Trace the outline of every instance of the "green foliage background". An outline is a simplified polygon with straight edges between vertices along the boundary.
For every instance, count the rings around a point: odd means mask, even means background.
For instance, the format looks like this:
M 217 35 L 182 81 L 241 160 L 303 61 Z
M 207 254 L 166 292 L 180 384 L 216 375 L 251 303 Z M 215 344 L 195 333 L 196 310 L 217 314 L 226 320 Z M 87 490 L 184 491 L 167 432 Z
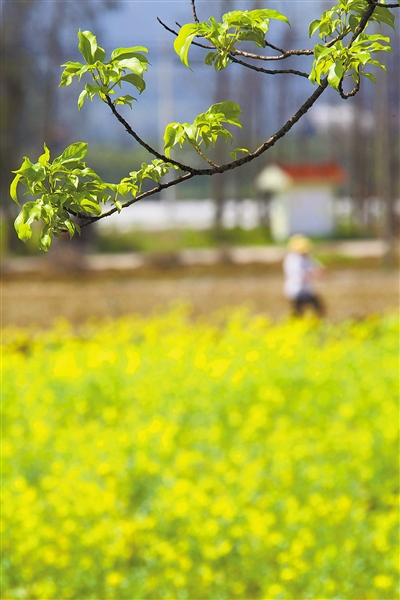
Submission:
M 8 329 L 3 332 L 3 515 L 3 597 L 34 599 L 258 598 L 263 599 L 336 598 L 395 599 L 398 595 L 396 528 L 398 524 L 398 415 L 398 321 L 390 316 L 334 325 L 306 320 L 273 325 L 263 316 L 252 317 L 244 311 L 226 312 L 210 322 L 192 322 L 183 309 L 147 319 L 134 317 L 85 325 L 78 332 L 62 321 L 50 331 Z

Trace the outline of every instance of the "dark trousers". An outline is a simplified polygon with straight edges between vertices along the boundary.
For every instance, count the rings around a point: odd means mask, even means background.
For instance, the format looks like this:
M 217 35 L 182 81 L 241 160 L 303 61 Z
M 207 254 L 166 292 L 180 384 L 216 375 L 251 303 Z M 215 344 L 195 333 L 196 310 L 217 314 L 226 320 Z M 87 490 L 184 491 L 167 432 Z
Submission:
M 314 310 L 319 317 L 324 316 L 325 312 L 325 308 L 323 303 L 319 297 L 313 293 L 309 292 L 304 292 L 299 294 L 296 298 L 292 300 L 292 304 L 293 312 L 295 316 L 299 316 L 303 315 L 305 309 L 309 306 Z

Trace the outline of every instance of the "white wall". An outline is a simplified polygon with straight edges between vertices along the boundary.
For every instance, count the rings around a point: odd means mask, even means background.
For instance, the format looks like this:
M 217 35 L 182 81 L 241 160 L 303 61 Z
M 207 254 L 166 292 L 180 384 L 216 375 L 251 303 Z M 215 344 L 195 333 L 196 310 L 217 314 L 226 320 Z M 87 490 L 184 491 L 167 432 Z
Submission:
M 282 241 L 295 233 L 301 233 L 313 236 L 322 236 L 331 234 L 334 230 L 334 217 L 332 193 L 329 187 L 325 186 L 315 187 L 302 187 L 291 190 L 280 195 L 273 200 L 271 207 L 271 229 L 273 237 L 278 241 Z

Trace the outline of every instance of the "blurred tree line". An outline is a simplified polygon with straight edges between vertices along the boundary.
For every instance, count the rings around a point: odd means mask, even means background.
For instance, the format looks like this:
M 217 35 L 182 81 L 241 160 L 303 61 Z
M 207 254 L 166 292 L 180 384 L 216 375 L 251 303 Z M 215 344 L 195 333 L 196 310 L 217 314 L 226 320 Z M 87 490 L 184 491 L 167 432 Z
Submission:
M 2 3 L 1 74 L 1 182 L 2 215 L 10 224 L 15 216 L 13 203 L 9 199 L 8 187 L 11 179 L 10 172 L 20 164 L 22 154 L 27 153 L 34 142 L 36 153 L 40 152 L 43 139 L 55 154 L 76 139 L 78 120 L 74 92 L 69 103 L 67 91 L 63 91 L 65 100 L 61 107 L 56 93 L 60 74 L 60 65 L 75 47 L 77 28 L 95 27 L 98 33 L 107 10 L 117 7 L 118 3 L 105 0 L 90 2 L 75 0 L 41 2 L 37 0 Z M 349 176 L 347 187 L 341 192 L 351 198 L 355 225 L 361 231 L 373 231 L 371 206 L 378 198 L 384 206 L 385 236 L 393 245 L 397 229 L 395 203 L 400 191 L 398 178 L 400 149 L 399 122 L 400 90 L 398 56 L 387 55 L 382 59 L 387 61 L 388 74 L 377 72 L 377 85 L 364 85 L 355 98 L 343 103 L 334 92 L 327 92 L 326 123 L 320 128 L 312 119 L 312 112 L 284 139 L 268 152 L 268 161 L 303 162 L 335 161 L 345 168 Z M 214 75 L 210 69 L 206 74 L 213 78 L 213 102 L 218 102 L 234 95 L 243 110 L 243 128 L 235 137 L 236 146 L 254 148 L 262 140 L 261 133 L 269 130 L 269 121 L 280 124 L 292 114 L 302 96 L 309 92 L 309 83 L 284 75 L 266 77 L 249 69 L 242 69 L 232 66 Z M 208 191 L 201 187 L 201 193 L 208 193 L 216 202 L 216 229 L 221 228 L 224 205 L 228 198 L 242 199 L 256 195 L 254 180 L 265 163 L 256 160 L 240 169 L 211 178 Z M 285 48 L 303 47 L 306 43 L 303 28 L 287 28 L 277 46 Z M 340 102 L 341 109 L 350 115 L 350 123 L 344 120 L 341 126 L 330 117 Z M 74 127 L 63 127 L 61 118 L 68 104 L 73 112 Z M 291 2 L 292 20 L 305 19 L 304 8 Z M 218 5 L 218 14 L 237 8 L 233 0 L 222 0 Z M 215 149 L 215 160 L 221 164 L 226 148 L 221 145 Z M 256 0 L 245 5 L 249 9 L 265 6 L 261 0 Z M 14 235 L 8 235 L 10 246 L 20 248 L 20 243 Z M 393 48 L 399 40 L 399 33 L 393 33 Z M 321 0 L 319 10 L 326 8 L 331 3 Z M 302 67 L 307 70 L 309 62 L 305 57 Z M 288 66 L 299 67 L 299 58 L 296 63 Z

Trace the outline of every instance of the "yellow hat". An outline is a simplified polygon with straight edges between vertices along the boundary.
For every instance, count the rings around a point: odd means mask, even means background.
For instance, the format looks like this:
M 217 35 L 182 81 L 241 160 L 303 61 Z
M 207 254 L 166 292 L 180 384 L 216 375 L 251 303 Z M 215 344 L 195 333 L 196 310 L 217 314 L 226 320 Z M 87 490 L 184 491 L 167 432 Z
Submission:
M 288 242 L 288 246 L 291 251 L 298 252 L 304 254 L 311 252 L 312 245 L 311 241 L 306 237 L 300 234 L 296 234 L 291 237 Z

